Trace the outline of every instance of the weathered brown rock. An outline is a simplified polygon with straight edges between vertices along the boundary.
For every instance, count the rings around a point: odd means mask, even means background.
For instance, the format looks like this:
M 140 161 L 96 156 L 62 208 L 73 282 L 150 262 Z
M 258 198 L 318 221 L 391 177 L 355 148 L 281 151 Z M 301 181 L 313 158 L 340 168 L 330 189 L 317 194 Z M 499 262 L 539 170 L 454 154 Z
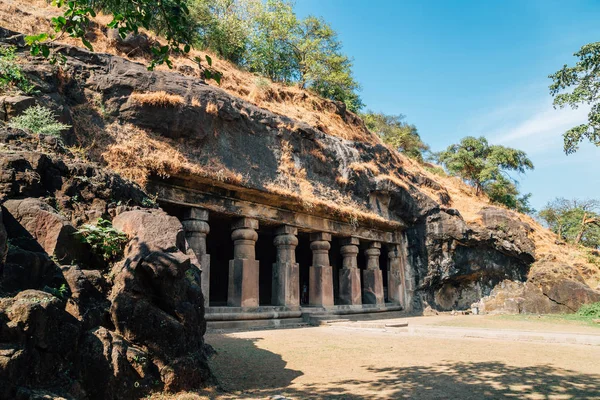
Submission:
M 208 381 L 210 376 L 203 353 L 203 337 L 206 327 L 204 319 L 204 304 L 200 284 L 200 273 L 194 256 L 184 254 L 185 246 L 182 225 L 177 219 L 157 210 L 149 212 L 138 210 L 120 214 L 114 221 L 114 226 L 123 231 L 132 239 L 127 251 L 127 258 L 123 264 L 115 269 L 116 274 L 111 299 L 111 319 L 118 332 L 126 339 L 144 346 L 152 351 L 153 359 L 157 364 L 166 390 L 178 390 L 196 387 Z
M 68 220 L 59 214 L 52 207 L 38 199 L 28 198 L 21 200 L 6 200 L 3 205 L 7 212 L 6 217 L 12 217 L 12 221 L 7 221 L 8 227 L 12 230 L 11 237 L 25 237 L 29 235 L 48 254 L 55 257 L 60 263 L 67 264 L 78 262 L 90 264 L 90 249 L 76 237 L 77 230 Z M 30 250 L 36 250 L 35 246 Z
M 0 96 L 0 120 L 6 121 L 13 117 L 17 116 L 29 107 L 34 106 L 36 102 L 34 97 L 28 96 L 17 95 L 15 96 Z

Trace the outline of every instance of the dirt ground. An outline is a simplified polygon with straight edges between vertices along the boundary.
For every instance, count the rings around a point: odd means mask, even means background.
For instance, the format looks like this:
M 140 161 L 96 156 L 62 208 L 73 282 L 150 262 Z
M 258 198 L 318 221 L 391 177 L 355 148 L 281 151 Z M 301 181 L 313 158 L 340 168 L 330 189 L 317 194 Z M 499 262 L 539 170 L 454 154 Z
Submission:
M 231 333 L 207 334 L 206 341 L 218 351 L 211 361 L 211 366 L 225 393 L 209 396 L 224 399 L 255 398 L 332 399 L 387 399 L 404 398 L 427 399 L 477 399 L 512 398 L 535 399 L 600 399 L 600 346 L 593 346 L 522 342 L 463 338 L 459 339 L 411 336 L 371 329 L 349 329 L 342 327 L 326 326 Z M 442 324 L 461 319 L 433 318 L 420 320 L 426 324 Z M 538 322 L 524 322 L 529 327 Z
M 600 335 L 600 324 L 594 323 L 590 320 L 576 319 L 574 315 L 535 315 L 520 314 L 516 315 L 459 315 L 455 316 L 447 315 L 441 315 L 430 317 L 412 317 L 393 320 L 395 321 L 405 321 L 412 325 L 446 326 L 451 327 L 461 327 L 478 328 L 502 330 L 507 329 L 525 331 L 536 331 L 589 334 L 596 334 Z

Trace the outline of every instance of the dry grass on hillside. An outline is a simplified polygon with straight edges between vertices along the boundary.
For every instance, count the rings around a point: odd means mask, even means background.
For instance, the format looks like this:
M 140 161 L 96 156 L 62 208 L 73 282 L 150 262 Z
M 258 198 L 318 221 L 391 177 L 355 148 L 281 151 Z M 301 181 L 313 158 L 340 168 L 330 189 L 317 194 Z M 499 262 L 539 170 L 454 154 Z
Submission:
M 185 100 L 182 96 L 170 94 L 164 91 L 156 91 L 158 92 L 142 93 L 133 93 L 130 97 L 130 99 L 133 103 L 141 105 L 146 105 L 164 107 L 177 107 L 185 104 Z
M 350 113 L 347 122 L 340 116 L 334 102 L 322 98 L 298 87 L 277 83 L 243 70 L 209 52 L 192 50 L 190 58 L 197 56 L 202 58 L 208 53 L 213 59 L 213 68 L 224 73 L 220 86 L 213 81 L 207 81 L 209 85 L 217 86 L 229 93 L 275 113 L 305 122 L 328 134 L 346 139 L 371 143 L 380 143 L 379 137 L 366 129 L 360 120 Z M 58 14 L 58 9 L 50 5 L 44 0 L 3 0 L 0 4 L 0 25 L 22 33 L 29 34 L 52 31 L 49 20 Z M 118 50 L 115 45 L 100 28 L 110 22 L 111 18 L 104 15 L 99 15 L 94 19 L 98 24 L 93 26 L 87 38 L 92 44 L 95 51 L 118 55 L 140 63 L 149 64 L 149 57 L 124 53 Z M 174 71 L 199 77 L 199 72 L 195 63 L 186 57 L 173 56 Z M 60 42 L 83 47 L 79 40 L 63 37 Z M 156 70 L 170 70 L 167 66 L 158 66 Z M 154 40 L 159 40 L 150 33 L 146 32 Z

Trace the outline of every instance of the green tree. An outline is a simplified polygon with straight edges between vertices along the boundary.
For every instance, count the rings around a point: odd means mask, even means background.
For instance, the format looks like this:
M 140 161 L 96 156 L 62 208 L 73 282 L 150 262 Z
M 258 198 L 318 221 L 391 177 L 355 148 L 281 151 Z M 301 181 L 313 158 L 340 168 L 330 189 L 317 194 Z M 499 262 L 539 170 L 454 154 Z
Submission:
M 296 56 L 299 70 L 299 82 L 301 87 L 310 87 L 323 97 L 344 102 L 351 111 L 357 112 L 364 106 L 356 92 L 360 90 L 360 86 L 352 76 L 352 61 L 342 53 L 342 45 L 338 38 L 337 34 L 324 19 L 310 16 L 300 22 L 295 33 L 289 40 Z
M 429 146 L 422 141 L 415 125 L 406 123 L 403 115 L 389 115 L 382 113 L 377 113 L 368 111 L 361 115 L 368 129 L 381 137 L 382 141 L 408 156 L 417 160 L 423 163 L 423 153 L 429 150 Z
M 195 25 L 198 33 L 198 43 L 200 47 L 211 49 L 221 57 L 237 64 L 243 64 L 247 57 L 247 48 L 253 22 L 254 15 L 262 6 L 259 0 L 189 0 L 190 17 Z
M 563 240 L 576 244 L 581 244 L 588 247 L 595 248 L 600 248 L 600 201 L 596 200 L 586 200 L 558 198 L 550 202 L 540 211 L 538 215 L 548 226 L 553 231 Z
M 444 151 L 437 154 L 438 161 L 452 174 L 457 175 L 476 188 L 476 194 L 486 193 L 492 201 L 503 204 L 511 208 L 524 211 L 531 211 L 528 201 L 529 195 L 518 197 L 519 193 L 515 181 L 509 176 L 508 171 L 514 171 L 521 173 L 534 168 L 532 162 L 523 151 L 498 145 L 489 145 L 485 137 L 476 138 L 468 136 L 462 139 L 459 144 L 451 145 Z
M 249 69 L 267 77 L 274 81 L 285 82 L 295 82 L 298 78 L 298 67 L 297 58 L 290 44 L 292 35 L 298 26 L 298 21 L 293 11 L 293 5 L 290 1 L 278 0 L 267 0 L 262 7 L 255 8 L 254 17 L 254 25 L 249 38 L 248 56 L 246 62 Z
M 566 154 L 571 154 L 577 151 L 580 144 L 585 138 L 595 145 L 600 147 L 600 41 L 583 46 L 575 55 L 579 60 L 572 68 L 565 64 L 562 69 L 549 76 L 554 82 L 549 86 L 551 95 L 554 96 L 554 106 L 562 108 L 568 105 L 574 109 L 582 105 L 591 105 L 591 109 L 588 115 L 588 122 L 574 127 L 564 133 L 564 150 Z M 573 86 L 573 90 L 569 92 L 563 92 Z

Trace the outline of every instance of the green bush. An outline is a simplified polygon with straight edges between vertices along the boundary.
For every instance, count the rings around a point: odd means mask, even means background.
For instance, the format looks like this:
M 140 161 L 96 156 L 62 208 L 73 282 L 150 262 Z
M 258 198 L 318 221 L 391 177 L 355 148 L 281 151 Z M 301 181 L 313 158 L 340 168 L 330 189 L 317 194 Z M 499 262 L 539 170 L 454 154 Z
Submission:
M 37 105 L 27 109 L 20 115 L 12 119 L 9 123 L 11 127 L 25 130 L 35 134 L 42 134 L 55 136 L 59 137 L 61 131 L 70 128 L 70 126 L 57 121 L 52 111 L 45 107 Z
M 585 317 L 600 318 L 600 301 L 595 303 L 582 305 L 579 309 L 577 313 L 577 315 L 583 316 Z
M 8 92 L 14 90 L 15 88 L 27 94 L 30 94 L 34 92 L 34 87 L 23 73 L 21 67 L 17 62 L 17 58 L 15 54 L 15 47 L 0 47 L 0 92 Z
M 106 262 L 113 262 L 122 258 L 124 249 L 128 241 L 127 235 L 113 227 L 111 221 L 100 218 L 96 225 L 86 224 L 77 232 L 83 242 L 89 244 L 94 252 L 103 258 Z

